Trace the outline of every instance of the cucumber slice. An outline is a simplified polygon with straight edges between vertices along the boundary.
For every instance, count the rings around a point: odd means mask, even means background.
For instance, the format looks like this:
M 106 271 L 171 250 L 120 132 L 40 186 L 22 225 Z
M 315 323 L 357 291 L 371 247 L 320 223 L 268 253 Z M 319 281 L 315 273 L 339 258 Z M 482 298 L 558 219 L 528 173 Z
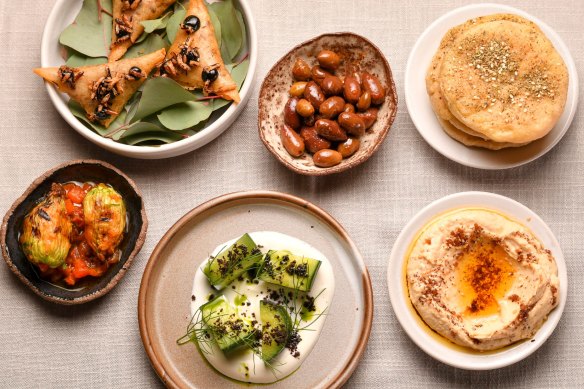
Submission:
M 249 269 L 261 263 L 262 255 L 255 243 L 247 233 L 241 237 L 232 245 L 222 251 L 217 255 L 208 260 L 202 271 L 206 276 L 213 287 L 218 290 L 221 290 L 230 284 Z
M 285 347 L 292 330 L 292 322 L 289 314 L 285 306 L 276 304 L 262 300 L 260 303 L 260 317 L 262 324 L 262 360 L 269 361 L 278 355 Z
M 209 330 L 218 346 L 225 354 L 244 346 L 248 346 L 253 343 L 256 334 L 254 328 L 249 319 L 239 315 L 236 309 L 229 302 L 225 296 L 221 295 L 211 301 L 201 306 L 202 320 Z
M 294 255 L 290 251 L 282 250 L 276 251 L 270 250 L 266 255 L 259 273 L 258 278 L 263 281 L 288 288 L 306 292 L 310 291 L 315 278 L 322 261 L 306 257 Z

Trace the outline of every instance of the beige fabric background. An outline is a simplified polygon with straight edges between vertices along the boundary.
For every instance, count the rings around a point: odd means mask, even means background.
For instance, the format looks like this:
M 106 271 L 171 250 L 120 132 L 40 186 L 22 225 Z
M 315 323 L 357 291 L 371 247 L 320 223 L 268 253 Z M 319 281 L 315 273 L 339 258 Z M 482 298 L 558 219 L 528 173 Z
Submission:
M 228 132 L 201 150 L 171 160 L 143 161 L 119 157 L 97 148 L 73 131 L 55 111 L 40 80 L 30 70 L 39 64 L 41 34 L 53 0 L 8 1 L 1 0 L 0 5 L 0 207 L 2 215 L 35 177 L 68 159 L 99 158 L 114 164 L 134 178 L 144 193 L 150 224 L 146 244 L 121 283 L 106 298 L 80 307 L 60 307 L 43 302 L 23 286 L 5 265 L 0 264 L 0 387 L 137 388 L 161 386 L 142 348 L 137 323 L 137 298 L 142 272 L 155 243 L 179 217 L 203 201 L 227 192 L 250 189 L 274 189 L 302 196 L 327 210 L 342 223 L 361 250 L 371 274 L 375 298 L 374 327 L 365 356 L 347 386 L 364 388 L 387 387 L 584 387 L 584 260 L 582 253 L 584 222 L 584 115 L 582 104 L 567 135 L 555 149 L 534 163 L 508 171 L 490 172 L 463 167 L 446 159 L 429 147 L 415 130 L 404 105 L 403 81 L 406 59 L 414 42 L 426 27 L 440 15 L 468 1 L 430 0 L 374 0 L 360 1 L 338 0 L 251 0 L 259 35 L 260 51 L 255 93 L 242 115 Z M 416 212 L 431 201 L 448 194 L 468 190 L 492 191 L 514 198 L 536 211 L 550 226 L 562 244 L 568 266 L 570 287 L 565 313 L 555 333 L 537 353 L 514 366 L 489 372 L 469 372 L 448 367 L 423 354 L 407 337 L 396 320 L 389 302 L 385 274 L 389 252 L 399 231 Z M 369 162 L 342 175 L 320 179 L 300 177 L 284 169 L 261 144 L 256 130 L 257 94 L 260 82 L 273 63 L 292 46 L 321 32 L 346 31 L 361 33 L 380 46 L 392 66 L 400 100 L 399 113 L 385 144 Z M 525 0 L 505 3 L 524 9 L 552 26 L 566 42 L 584 80 L 584 2 L 580 0 Z

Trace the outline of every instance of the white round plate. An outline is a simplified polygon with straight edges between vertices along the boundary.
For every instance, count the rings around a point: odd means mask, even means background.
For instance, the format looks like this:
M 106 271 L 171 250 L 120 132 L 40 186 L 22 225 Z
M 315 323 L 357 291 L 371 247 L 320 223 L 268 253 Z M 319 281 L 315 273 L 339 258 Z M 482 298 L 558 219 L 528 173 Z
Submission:
M 220 115 L 212 115 L 208 123 L 207 127 L 190 137 L 176 142 L 155 147 L 126 145 L 101 136 L 88 128 L 72 114 L 67 105 L 69 97 L 57 91 L 49 82 L 46 86 L 48 93 L 54 105 L 63 118 L 79 133 L 85 138 L 107 150 L 128 157 L 147 159 L 157 159 L 173 157 L 187 153 L 205 145 L 227 130 L 243 110 L 253 92 L 253 84 L 257 62 L 257 55 L 258 49 L 256 28 L 249 4 L 244 0 L 239 0 L 234 3 L 242 13 L 247 31 L 247 44 L 250 62 L 246 78 L 240 91 L 241 100 L 239 104 L 232 104 Z M 73 22 L 82 5 L 82 0 L 57 0 L 49 16 L 44 29 L 41 46 L 41 67 L 61 66 L 64 62 L 62 55 L 62 47 L 59 42 L 59 37 L 62 31 Z
M 560 319 L 565 306 L 568 288 L 567 272 L 563 255 L 558 242 L 550 229 L 540 217 L 527 207 L 507 197 L 487 192 L 461 192 L 438 199 L 418 212 L 400 233 L 392 249 L 388 267 L 387 278 L 391 303 L 398 320 L 406 333 L 424 352 L 443 363 L 459 368 L 473 370 L 487 370 L 500 368 L 518 362 L 536 351 L 551 335 Z M 560 300 L 558 306 L 550 313 L 548 318 L 533 338 L 504 348 L 499 351 L 489 352 L 483 354 L 471 351 L 467 352 L 460 348 L 438 340 L 425 328 L 420 325 L 420 320 L 410 304 L 403 278 L 403 273 L 408 247 L 417 234 L 427 223 L 440 214 L 454 209 L 477 206 L 501 212 L 513 218 L 530 229 L 553 254 L 557 264 L 560 283 Z
M 496 4 L 474 4 L 455 9 L 439 18 L 426 29 L 414 46 L 408 58 L 405 76 L 405 98 L 409 113 L 418 131 L 431 147 L 446 157 L 461 164 L 475 168 L 496 170 L 516 167 L 531 162 L 551 150 L 562 138 L 571 124 L 577 108 L 579 88 L 577 71 L 573 58 L 559 35 L 547 25 L 538 19 L 525 12 L 512 7 Z M 537 24 L 551 41 L 566 63 L 569 75 L 569 88 L 564 112 L 551 132 L 543 138 L 522 147 L 496 151 L 466 146 L 448 136 L 443 130 L 433 111 L 426 89 L 425 78 L 429 66 L 442 38 L 449 29 L 472 18 L 497 13 L 512 13 L 526 18 Z

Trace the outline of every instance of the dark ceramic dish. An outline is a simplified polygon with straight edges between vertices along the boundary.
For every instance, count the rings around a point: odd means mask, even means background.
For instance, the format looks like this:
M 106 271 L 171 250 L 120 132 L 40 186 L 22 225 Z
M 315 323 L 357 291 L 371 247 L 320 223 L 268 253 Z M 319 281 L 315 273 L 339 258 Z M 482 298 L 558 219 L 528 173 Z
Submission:
M 18 277 L 25 284 L 40 297 L 53 302 L 67 305 L 84 303 L 103 296 L 113 288 L 123 276 L 130 265 L 134 257 L 140 250 L 145 239 L 148 224 L 141 195 L 134 182 L 118 169 L 104 162 L 93 160 L 77 160 L 68 162 L 48 171 L 34 181 L 25 192 L 12 206 L 3 219 L 0 235 L 0 243 L 4 259 L 9 267 Z M 108 269 L 104 275 L 98 278 L 89 278 L 78 286 L 71 288 L 66 288 L 41 279 L 35 268 L 26 258 L 20 246 L 18 239 L 25 216 L 50 189 L 52 182 L 63 183 L 69 181 L 90 182 L 101 182 L 109 184 L 113 187 L 122 195 L 126 205 L 128 222 L 128 230 L 120 247 L 122 251 L 120 261 Z

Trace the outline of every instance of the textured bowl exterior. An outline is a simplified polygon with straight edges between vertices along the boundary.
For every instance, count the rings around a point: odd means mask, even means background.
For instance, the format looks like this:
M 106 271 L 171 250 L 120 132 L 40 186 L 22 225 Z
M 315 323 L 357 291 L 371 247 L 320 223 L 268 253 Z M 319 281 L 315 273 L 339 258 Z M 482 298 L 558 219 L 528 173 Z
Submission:
M 148 224 L 144 205 L 141 194 L 133 181 L 121 171 L 113 166 L 104 162 L 95 160 L 74 160 L 51 169 L 35 180 L 23 194 L 14 203 L 4 217 L 0 231 L 0 245 L 4 259 L 8 266 L 21 281 L 35 293 L 44 299 L 59 304 L 69 305 L 85 303 L 98 298 L 109 292 L 122 278 L 145 241 Z M 91 181 L 111 184 L 124 198 L 128 217 L 128 230 L 121 245 L 122 254 L 119 262 L 114 265 L 101 277 L 87 280 L 87 284 L 84 288 L 66 289 L 45 281 L 38 276 L 33 266 L 26 258 L 20 246 L 18 239 L 24 217 L 36 205 L 37 201 L 49 191 L 52 183 L 61 182 L 76 181 L 82 182 Z
M 389 64 L 380 49 L 364 37 L 347 32 L 320 35 L 297 46 L 290 51 L 275 64 L 265 78 L 262 84 L 258 101 L 259 106 L 258 121 L 259 136 L 266 147 L 278 160 L 288 168 L 297 173 L 307 175 L 325 175 L 342 172 L 366 161 L 379 147 L 387 135 L 396 115 L 398 102 L 396 89 Z M 322 168 L 315 166 L 311 156 L 307 153 L 298 158 L 291 157 L 282 145 L 279 134 L 280 127 L 284 124 L 283 117 L 284 107 L 289 97 L 288 90 L 294 81 L 291 72 L 292 67 L 297 58 L 301 58 L 312 64 L 316 62 L 315 57 L 321 49 L 333 50 L 344 57 L 344 62 L 335 73 L 343 78 L 345 74 L 344 66 L 348 63 L 359 63 L 361 70 L 368 71 L 377 76 L 387 92 L 385 100 L 379 111 L 377 120 L 364 136 L 360 137 L 361 147 L 352 157 L 345 159 L 338 165 L 327 168 Z

